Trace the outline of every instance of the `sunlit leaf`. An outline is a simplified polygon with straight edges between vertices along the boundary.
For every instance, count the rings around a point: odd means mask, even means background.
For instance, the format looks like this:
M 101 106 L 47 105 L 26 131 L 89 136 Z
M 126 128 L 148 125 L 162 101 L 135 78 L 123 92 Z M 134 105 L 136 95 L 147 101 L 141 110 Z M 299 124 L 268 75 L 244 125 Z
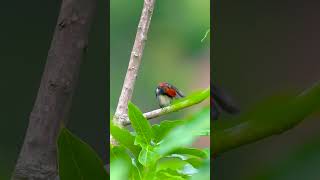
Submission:
M 210 180 L 210 161 L 208 158 L 208 161 L 207 159 L 199 169 L 198 173 L 195 174 L 189 179 L 194 180 Z
M 210 126 L 210 109 L 209 107 L 204 109 L 195 116 L 194 118 L 183 125 L 176 128 L 169 132 L 168 134 L 156 148 L 156 152 L 163 156 L 164 155 L 178 148 L 189 145 L 192 143 L 197 136 L 196 133 L 205 129 Z
M 199 149 L 193 148 L 180 147 L 170 152 L 170 154 L 184 154 L 191 155 L 201 158 L 208 158 L 207 154 L 205 154 L 207 153 Z
M 118 158 L 110 164 L 110 180 L 119 180 L 124 179 L 122 180 L 128 179 L 130 170 L 131 163 L 125 159 L 123 158 Z
M 164 121 L 163 121 L 159 124 L 154 124 L 152 127 L 153 131 L 155 135 L 155 142 L 158 142 L 162 140 L 172 129 L 177 127 L 185 123 L 187 121 L 183 120 L 166 120 Z
M 151 146 L 147 146 L 143 147 L 139 155 L 139 162 L 144 166 L 153 166 L 156 161 L 160 158 L 160 155 L 154 151 L 153 147 Z
M 126 148 L 120 145 L 119 146 L 115 146 L 111 148 L 110 149 L 110 162 L 112 162 L 117 159 L 124 159 L 128 161 L 131 161 L 131 158 L 127 152 Z
M 156 176 L 156 180 L 184 180 L 188 178 L 188 176 L 178 173 L 176 170 L 168 169 L 164 169 L 166 170 L 161 170 L 157 172 Z
M 142 112 L 136 106 L 130 102 L 129 101 L 128 108 L 128 113 L 131 124 L 135 131 L 137 135 L 136 134 L 136 138 L 135 142 L 138 143 L 143 146 L 150 145 L 151 145 L 154 135 L 150 124 L 147 119 L 143 116 Z M 137 140 L 138 138 L 138 142 Z
M 115 125 L 114 125 L 111 121 L 110 126 L 111 133 L 114 139 L 123 146 L 130 150 L 137 158 L 138 156 L 138 155 L 141 149 L 139 146 L 134 145 L 135 138 L 127 129 L 123 128 L 121 128 Z

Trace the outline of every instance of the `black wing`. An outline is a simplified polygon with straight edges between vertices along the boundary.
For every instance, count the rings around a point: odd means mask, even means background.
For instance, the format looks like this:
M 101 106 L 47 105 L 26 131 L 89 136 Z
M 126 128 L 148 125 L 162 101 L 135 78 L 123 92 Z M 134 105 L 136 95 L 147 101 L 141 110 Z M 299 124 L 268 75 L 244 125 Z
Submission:
M 212 85 L 212 89 L 211 91 L 213 98 L 213 99 L 222 109 L 223 110 L 231 114 L 235 114 L 239 112 L 239 110 L 238 108 L 230 97 L 221 90 L 214 85 Z M 214 106 L 216 106 L 215 104 Z M 215 109 L 217 109 L 216 107 Z
M 168 83 L 167 83 L 170 87 L 176 90 L 177 94 L 181 97 L 185 97 L 185 96 L 179 89 L 172 85 Z

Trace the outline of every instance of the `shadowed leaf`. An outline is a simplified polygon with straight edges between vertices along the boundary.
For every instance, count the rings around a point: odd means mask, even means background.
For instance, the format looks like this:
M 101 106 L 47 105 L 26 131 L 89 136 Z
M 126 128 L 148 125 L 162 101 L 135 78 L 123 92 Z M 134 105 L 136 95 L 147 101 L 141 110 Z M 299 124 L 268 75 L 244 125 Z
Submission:
M 80 179 L 85 180 L 89 180 L 93 179 L 100 180 L 104 180 L 108 178 L 107 172 L 104 168 L 103 162 L 90 146 L 72 134 L 71 132 L 64 128 L 61 131 L 58 138 L 58 152 L 59 172 L 60 180 Z

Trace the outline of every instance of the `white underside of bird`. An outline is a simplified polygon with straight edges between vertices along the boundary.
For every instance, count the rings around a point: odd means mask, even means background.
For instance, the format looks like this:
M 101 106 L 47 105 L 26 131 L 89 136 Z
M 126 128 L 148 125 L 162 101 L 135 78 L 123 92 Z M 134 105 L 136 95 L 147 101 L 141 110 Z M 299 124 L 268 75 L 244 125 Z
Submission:
M 168 97 L 170 96 L 164 95 L 159 95 L 157 96 L 158 100 L 162 106 L 162 107 L 169 106 L 171 103 L 172 98 Z

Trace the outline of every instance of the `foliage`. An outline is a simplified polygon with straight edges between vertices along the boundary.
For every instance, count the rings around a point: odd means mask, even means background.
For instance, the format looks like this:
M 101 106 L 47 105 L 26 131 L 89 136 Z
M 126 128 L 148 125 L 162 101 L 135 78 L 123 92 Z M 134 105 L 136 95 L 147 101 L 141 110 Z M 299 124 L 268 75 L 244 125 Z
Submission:
M 238 147 L 242 145 L 257 141 L 261 139 L 275 134 L 279 134 L 295 126 L 311 114 L 319 110 L 320 108 L 320 85 L 319 83 L 297 96 L 288 95 L 276 96 L 268 99 L 264 102 L 257 105 L 249 111 L 244 113 L 238 117 L 236 117 L 227 121 L 220 121 L 214 124 L 214 132 L 211 137 L 213 144 L 213 153 L 218 154 Z
M 164 121 L 159 124 L 151 125 L 138 108 L 129 102 L 128 110 L 129 118 L 131 122 L 134 132 L 130 132 L 111 123 L 110 128 L 112 136 L 116 139 L 119 145 L 115 146 L 110 145 L 110 162 L 111 179 L 132 179 L 136 180 L 163 179 L 186 179 L 190 178 L 194 175 L 201 177 L 209 177 L 209 171 L 207 171 L 209 159 L 208 149 L 203 150 L 189 147 L 196 137 L 208 131 L 210 123 L 210 108 L 206 107 L 192 117 L 186 120 Z M 107 179 L 108 175 L 101 160 L 91 147 L 70 132 L 65 128 L 60 131 L 58 142 L 58 152 L 59 176 L 61 180 L 72 179 Z M 203 96 L 196 96 L 196 94 L 184 100 L 185 102 L 193 101 L 198 98 L 203 98 Z M 205 90 L 198 93 L 202 94 L 208 90 Z
M 182 120 L 166 120 L 158 124 L 151 125 L 143 115 L 139 108 L 130 102 L 128 106 L 128 113 L 134 132 L 130 132 L 126 129 L 118 127 L 111 122 L 110 127 L 111 133 L 119 145 L 110 147 L 111 171 L 111 179 L 131 179 L 135 180 L 164 179 L 209 179 L 210 175 L 210 149 L 201 149 L 191 148 L 190 146 L 195 139 L 202 135 L 210 135 L 210 107 L 205 107 L 190 118 Z M 226 121 L 218 121 L 214 126 L 214 133 L 212 134 L 213 152 L 215 155 L 238 147 L 245 144 L 250 143 L 271 135 L 281 133 L 295 126 L 312 113 L 320 109 L 320 83 L 316 85 L 297 96 L 289 95 L 275 96 L 257 105 L 249 111 L 244 113 L 239 116 Z M 71 179 L 75 178 L 80 179 L 104 179 L 108 177 L 101 161 L 93 150 L 86 144 L 66 129 L 63 129 L 59 136 L 58 145 L 59 174 L 61 179 Z M 173 104 L 174 107 L 178 103 L 183 103 L 192 99 L 203 98 L 200 94 L 208 90 L 204 90 Z
M 107 173 L 105 169 L 101 160 L 91 147 L 71 133 L 71 132 L 64 128 L 61 131 L 58 140 L 58 152 L 59 174 L 60 180 L 80 179 L 84 180 L 97 179 L 95 180 L 103 179 L 107 179 L 108 177 Z
M 151 125 L 143 115 L 139 108 L 130 102 L 128 106 L 128 113 L 134 132 L 131 133 L 125 129 L 119 128 L 111 123 L 111 135 L 120 143 L 116 146 L 111 146 L 111 162 L 110 167 L 111 171 L 111 179 L 132 179 L 136 180 L 163 179 L 174 179 L 178 180 L 189 179 L 196 175 L 209 178 L 209 171 L 207 171 L 209 157 L 208 150 L 197 149 L 189 147 L 196 138 L 203 132 L 208 131 L 210 124 L 210 108 L 206 107 L 189 119 L 181 120 L 168 120 L 164 121 L 159 124 Z M 191 101 L 187 97 L 182 101 Z M 198 96 L 191 96 L 190 98 L 198 98 Z M 199 94 L 204 92 L 202 90 Z

